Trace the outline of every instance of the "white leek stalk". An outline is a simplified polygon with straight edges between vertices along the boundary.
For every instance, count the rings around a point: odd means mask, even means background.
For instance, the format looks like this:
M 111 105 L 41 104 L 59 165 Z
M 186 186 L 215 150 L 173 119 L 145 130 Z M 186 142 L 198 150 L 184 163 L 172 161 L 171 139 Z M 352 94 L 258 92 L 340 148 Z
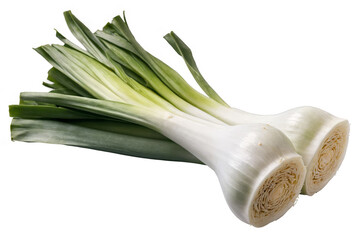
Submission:
M 302 192 L 303 194 L 312 195 L 321 190 L 333 177 L 340 166 L 344 158 L 348 142 L 349 130 L 349 124 L 347 120 L 336 117 L 320 109 L 312 107 L 300 107 L 275 115 L 258 115 L 252 114 L 236 109 L 222 110 L 223 113 L 228 112 L 226 117 L 224 113 L 222 120 L 226 118 L 236 120 L 236 124 L 253 123 L 261 123 L 268 124 L 282 131 L 292 142 L 297 152 L 302 156 L 304 163 L 307 168 L 307 172 Z
M 151 128 L 177 143 L 214 170 L 219 180 L 226 200 L 233 213 L 241 220 L 257 227 L 261 227 L 281 217 L 294 203 L 301 189 L 305 176 L 305 168 L 301 157 L 297 154 L 288 138 L 280 131 L 268 125 L 262 124 L 245 124 L 234 126 L 223 126 L 211 123 L 200 122 L 181 117 L 167 111 L 156 108 L 150 108 L 103 100 L 99 100 L 53 93 L 21 93 L 21 100 L 43 102 L 85 111 L 109 117 L 121 119 Z

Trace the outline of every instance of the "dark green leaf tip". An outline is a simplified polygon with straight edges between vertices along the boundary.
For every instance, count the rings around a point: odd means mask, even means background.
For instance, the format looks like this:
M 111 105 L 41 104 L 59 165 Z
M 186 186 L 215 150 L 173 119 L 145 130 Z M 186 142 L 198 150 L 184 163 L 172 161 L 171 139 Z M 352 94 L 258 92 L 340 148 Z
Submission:
M 123 18 L 126 25 L 128 26 L 125 13 L 125 9 L 123 12 Z

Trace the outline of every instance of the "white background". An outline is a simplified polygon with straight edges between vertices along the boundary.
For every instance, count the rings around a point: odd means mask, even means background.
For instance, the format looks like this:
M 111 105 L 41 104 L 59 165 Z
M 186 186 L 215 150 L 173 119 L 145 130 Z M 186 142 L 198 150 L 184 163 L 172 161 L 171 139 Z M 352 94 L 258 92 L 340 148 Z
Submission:
M 203 1 L 92 1 L 33 1 L 2 1 L 1 6 L 1 40 L 0 167 L 0 239 L 255 239 L 337 239 L 346 236 L 359 237 L 359 176 L 360 162 L 357 152 L 360 139 L 359 89 L 360 75 L 360 1 Z M 199 67 L 205 77 L 228 103 L 247 111 L 265 114 L 277 113 L 297 106 L 308 105 L 316 106 L 351 121 L 351 137 L 347 155 L 342 166 L 333 180 L 319 193 L 312 197 L 300 196 L 296 205 L 281 219 L 263 228 L 254 228 L 238 220 L 227 207 L 215 174 L 207 167 L 197 165 L 147 160 L 79 148 L 46 144 L 30 144 L 10 141 L 8 105 L 17 103 L 20 91 L 47 91 L 41 85 L 50 66 L 31 48 L 48 43 L 58 43 L 53 27 L 70 36 L 61 12 L 69 9 L 93 30 L 100 28 L 114 16 L 126 10 L 129 23 L 137 39 L 147 50 L 164 60 L 180 72 L 189 82 L 194 83 L 184 64 L 161 37 L 172 29 L 192 48 Z

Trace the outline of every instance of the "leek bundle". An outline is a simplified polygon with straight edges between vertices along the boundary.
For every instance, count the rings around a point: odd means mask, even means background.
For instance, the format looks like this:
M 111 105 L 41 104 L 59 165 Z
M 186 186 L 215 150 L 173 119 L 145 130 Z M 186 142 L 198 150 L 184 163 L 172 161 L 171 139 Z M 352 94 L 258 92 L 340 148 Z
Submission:
M 85 48 L 86 51 L 70 41 L 57 31 L 56 35 L 65 45 L 45 45 L 35 49 L 42 56 L 53 66 L 48 73 L 48 82 L 42 83 L 51 89 L 50 93 L 21 93 L 20 98 L 20 105 L 10 105 L 10 116 L 14 118 L 11 125 L 12 139 L 17 141 L 54 143 L 88 148 L 145 158 L 206 164 L 216 173 L 229 207 L 239 219 L 257 227 L 263 226 L 281 217 L 294 203 L 300 191 L 311 195 L 323 188 L 339 167 L 344 156 L 348 139 L 349 126 L 347 121 L 333 116 L 319 109 L 308 107 L 297 108 L 284 113 L 271 116 L 254 115 L 229 107 L 204 79 L 197 67 L 190 50 L 180 38 L 173 33 L 164 36 L 177 53 L 181 55 L 197 82 L 208 96 L 203 95 L 195 90 L 173 69 L 143 49 L 133 36 L 124 17 L 117 16 L 100 31 L 93 33 L 69 11 L 64 13 L 69 29 Z

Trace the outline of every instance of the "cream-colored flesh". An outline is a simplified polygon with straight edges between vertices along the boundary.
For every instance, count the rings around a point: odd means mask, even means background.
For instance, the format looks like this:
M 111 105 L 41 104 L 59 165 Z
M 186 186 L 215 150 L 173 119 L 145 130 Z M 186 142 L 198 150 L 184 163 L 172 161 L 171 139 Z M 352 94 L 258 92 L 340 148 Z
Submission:
M 346 147 L 348 143 L 349 125 L 347 121 L 340 123 L 333 128 L 324 138 L 319 148 L 314 157 L 308 166 L 307 171 L 305 184 L 303 190 L 303 192 L 309 195 L 312 195 L 324 188 L 331 178 L 335 175 L 341 164 L 344 158 L 346 150 Z
M 256 192 L 249 208 L 250 224 L 251 224 L 257 227 L 261 227 L 279 218 L 293 206 L 301 190 L 301 184 L 304 180 L 305 176 L 304 165 L 300 163 L 295 159 L 290 159 L 285 161 L 275 169 L 269 173 L 267 178 L 260 184 Z

